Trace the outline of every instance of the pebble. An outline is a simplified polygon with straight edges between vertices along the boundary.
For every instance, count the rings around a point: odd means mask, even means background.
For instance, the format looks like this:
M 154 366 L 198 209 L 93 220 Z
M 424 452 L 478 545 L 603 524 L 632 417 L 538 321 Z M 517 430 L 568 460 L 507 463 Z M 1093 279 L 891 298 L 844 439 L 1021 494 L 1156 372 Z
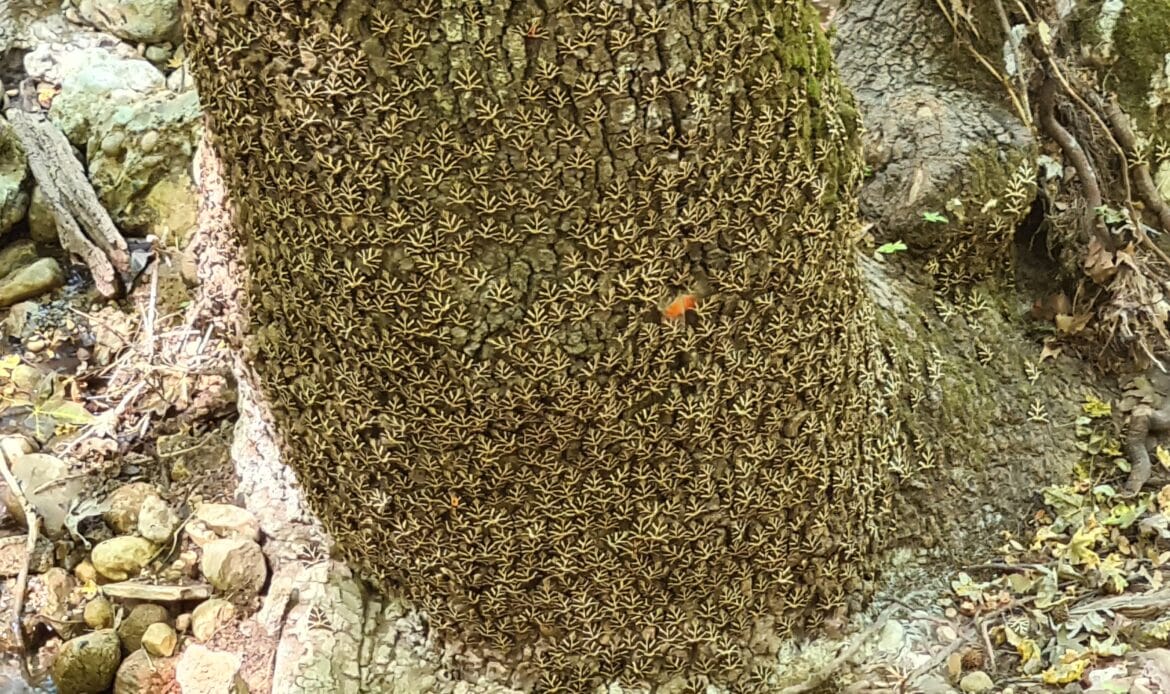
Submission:
M 0 279 L 0 307 L 6 307 L 21 301 L 42 295 L 64 284 L 64 273 L 56 260 L 52 258 L 43 258 Z
M 140 649 L 129 654 L 123 661 L 117 672 L 112 694 L 157 694 L 161 692 L 174 692 L 174 659 L 154 657 L 144 650 Z
M 97 572 L 108 579 L 116 581 L 124 581 L 132 575 L 137 575 L 152 558 L 156 550 L 156 546 L 144 538 L 133 536 L 120 536 L 103 541 L 95 546 L 91 555 L 91 559 Z
M 213 540 L 204 547 L 200 566 L 205 577 L 217 589 L 230 593 L 259 594 L 267 579 L 267 567 L 263 553 L 259 545 L 251 540 L 235 538 Z
M 52 676 L 60 694 L 92 694 L 105 691 L 112 685 L 121 659 L 118 635 L 111 629 L 103 629 L 66 641 L 62 646 L 51 667 Z
M 235 616 L 235 607 L 227 600 L 216 598 L 204 602 L 197 606 L 191 614 L 190 619 L 191 634 L 197 641 L 207 641 L 224 625 L 230 622 Z
M 139 510 L 137 528 L 140 535 L 146 539 L 159 544 L 167 543 L 181 522 L 179 516 L 172 510 L 168 504 L 159 497 L 154 495 L 149 495 L 143 501 Z
M 213 651 L 200 644 L 194 644 L 185 648 L 179 657 L 176 667 L 176 679 L 182 694 L 246 694 L 248 690 L 247 685 L 240 676 L 241 658 L 236 654 Z
M 141 647 L 143 636 L 150 626 L 157 623 L 169 623 L 169 612 L 161 606 L 148 603 L 144 603 L 136 606 L 117 628 L 118 635 L 126 652 L 132 652 Z
M 47 342 L 43 339 L 37 338 L 33 338 L 24 343 L 25 349 L 31 353 L 36 353 L 42 351 L 47 346 Z
M 109 507 L 103 514 L 103 518 L 118 534 L 128 534 L 134 532 L 137 528 L 139 512 L 146 498 L 150 496 L 160 496 L 156 488 L 148 483 L 136 482 L 121 486 L 107 497 L 106 502 Z
M 241 538 L 257 542 L 260 538 L 260 530 L 259 523 L 255 516 L 247 510 L 230 504 L 206 503 L 198 506 L 193 513 L 193 518 L 200 522 L 217 536 L 223 538 Z
M 86 624 L 94 629 L 103 629 L 111 627 L 113 623 L 113 607 L 109 600 L 103 596 L 97 596 L 86 604 L 83 613 L 83 618 Z
M 993 691 L 994 683 L 991 678 L 986 672 L 977 670 L 967 674 L 960 680 L 959 687 L 966 694 L 981 694 L 985 692 Z
M 174 629 L 168 624 L 164 622 L 156 622 L 148 627 L 141 637 L 142 647 L 149 653 L 155 656 L 168 657 L 174 654 L 177 643 L 177 635 Z

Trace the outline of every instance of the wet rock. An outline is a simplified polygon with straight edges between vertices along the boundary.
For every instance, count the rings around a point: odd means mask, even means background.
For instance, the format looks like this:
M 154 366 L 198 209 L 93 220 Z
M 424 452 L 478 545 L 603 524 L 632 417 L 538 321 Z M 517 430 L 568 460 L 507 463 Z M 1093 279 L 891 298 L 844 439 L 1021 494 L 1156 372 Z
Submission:
M 51 667 L 52 676 L 60 694 L 99 694 L 105 691 L 112 685 L 121 659 L 118 637 L 112 629 L 105 629 L 65 641 Z
M 197 641 L 207 641 L 223 626 L 231 622 L 236 613 L 235 607 L 227 600 L 216 598 L 204 602 L 195 608 L 190 617 L 191 634 Z
M 139 510 L 137 527 L 139 535 L 159 545 L 171 541 L 172 533 L 179 527 L 180 519 L 167 503 L 157 496 L 151 495 L 145 498 Z
M 104 521 L 119 534 L 126 534 L 134 532 L 137 528 L 140 509 L 147 498 L 151 496 L 160 496 L 156 488 L 148 483 L 138 482 L 124 485 L 113 492 L 106 500 L 108 508 L 102 515 Z
M 176 602 L 192 600 L 203 600 L 211 596 L 212 586 L 205 584 L 181 585 L 156 585 L 131 581 L 105 584 L 102 589 L 105 594 L 113 598 L 159 602 Z
M 180 11 L 178 0 L 81 0 L 77 6 L 78 12 L 86 21 L 103 30 L 134 43 L 158 43 L 178 38 Z
M 157 549 L 155 545 L 144 538 L 133 536 L 119 536 L 102 542 L 95 546 L 92 552 L 91 559 L 97 572 L 106 578 L 117 581 L 124 581 L 132 575 L 137 575 L 152 558 Z
M 11 473 L 20 483 L 25 497 L 42 520 L 42 528 L 49 537 L 56 538 L 64 533 L 64 522 L 70 505 L 84 490 L 84 480 L 80 478 L 69 479 L 70 471 L 68 464 L 55 456 L 39 453 L 28 453 L 15 458 L 10 464 Z M 5 487 L 0 497 L 9 514 L 21 523 L 26 524 L 23 510 L 17 498 Z
M 104 629 L 112 626 L 114 615 L 113 606 L 107 598 L 99 595 L 88 602 L 85 606 L 83 613 L 83 619 L 87 625 L 94 629 Z
M 186 648 L 179 657 L 176 669 L 176 679 L 183 694 L 246 694 L 248 689 L 240 674 L 241 660 L 238 655 L 213 651 L 199 644 L 195 644 Z
M 168 657 L 174 654 L 177 643 L 177 635 L 174 629 L 168 624 L 164 622 L 156 622 L 148 627 L 141 637 L 142 648 L 152 655 L 157 656 Z
M 984 692 L 991 692 L 994 688 L 994 683 L 991 678 L 986 672 L 980 671 L 974 671 L 964 676 L 960 681 L 959 685 L 961 690 L 966 694 L 981 694 Z
M 169 623 L 169 614 L 166 609 L 158 605 L 146 603 L 135 606 L 116 629 L 123 648 L 127 652 L 132 652 L 141 647 L 143 635 L 151 625 L 158 623 Z
M 236 538 L 214 540 L 204 547 L 201 563 L 201 570 L 209 582 L 217 589 L 230 593 L 259 594 L 267 579 L 267 566 L 260 546 L 254 541 Z
M 218 537 L 223 538 L 240 538 L 258 542 L 260 538 L 259 522 L 251 512 L 235 505 L 208 503 L 199 505 L 194 511 L 193 520 L 200 523 Z
M 117 672 L 113 690 L 114 694 L 153 694 L 173 691 L 175 659 L 154 657 L 145 651 L 140 649 L 129 654 L 123 661 Z
M 0 280 L 0 307 L 6 307 L 26 299 L 42 295 L 64 284 L 64 274 L 58 262 L 52 258 L 42 258 L 32 264 L 14 272 Z
M 0 236 L 4 235 L 26 214 L 30 200 L 30 177 L 26 155 L 14 130 L 7 120 L 0 119 Z
M 37 253 L 35 243 L 27 238 L 9 244 L 0 249 L 0 279 L 18 270 L 35 263 L 39 257 Z

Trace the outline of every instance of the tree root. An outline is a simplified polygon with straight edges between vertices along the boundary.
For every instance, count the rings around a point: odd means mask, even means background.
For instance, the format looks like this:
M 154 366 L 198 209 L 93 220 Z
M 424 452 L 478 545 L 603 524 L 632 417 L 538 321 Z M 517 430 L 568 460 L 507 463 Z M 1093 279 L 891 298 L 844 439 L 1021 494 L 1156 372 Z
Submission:
M 1149 449 L 1153 441 L 1151 435 L 1170 431 L 1170 397 L 1159 410 L 1135 411 L 1131 417 L 1125 444 L 1125 449 L 1131 468 L 1125 487 L 1126 493 L 1137 494 L 1149 480 L 1152 470 Z
M 13 592 L 13 599 L 11 627 L 23 678 L 30 685 L 35 686 L 43 680 L 45 673 L 33 673 L 28 662 L 30 656 L 25 639 L 22 621 L 24 600 L 26 595 L 30 564 L 39 536 L 40 519 L 34 508 L 25 495 L 10 469 L 7 454 L 0 450 L 0 475 L 22 508 L 28 529 L 27 534 L 25 557 L 19 572 Z

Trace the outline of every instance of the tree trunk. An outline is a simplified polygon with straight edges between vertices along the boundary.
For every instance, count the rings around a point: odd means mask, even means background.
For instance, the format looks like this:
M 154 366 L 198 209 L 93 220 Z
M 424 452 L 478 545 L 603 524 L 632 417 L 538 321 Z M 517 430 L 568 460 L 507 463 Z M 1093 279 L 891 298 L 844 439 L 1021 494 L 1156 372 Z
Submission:
M 816 13 L 802 2 L 739 1 L 657 6 L 647 1 L 492 5 L 457 2 L 342 3 L 193 0 L 187 41 L 250 268 L 251 358 L 274 413 L 284 457 L 343 554 L 377 585 L 421 605 L 443 635 L 513 666 L 511 685 L 577 691 L 609 679 L 659 683 L 678 673 L 770 692 L 776 637 L 816 626 L 865 599 L 881 554 L 895 538 L 959 546 L 955 530 L 984 500 L 975 491 L 1002 488 L 988 503 L 1008 514 L 1069 446 L 1071 434 L 1042 430 L 1023 413 L 1037 396 L 1072 410 L 1079 376 L 1054 386 L 1023 384 L 1026 348 L 1002 295 L 958 312 L 993 328 L 967 341 L 962 319 L 929 315 L 921 286 L 899 286 L 887 269 L 857 259 L 856 189 L 861 177 L 857 112 L 837 79 Z M 1006 197 L 978 272 L 952 282 L 993 274 L 1028 198 Z M 979 530 L 1011 522 L 1001 515 Z

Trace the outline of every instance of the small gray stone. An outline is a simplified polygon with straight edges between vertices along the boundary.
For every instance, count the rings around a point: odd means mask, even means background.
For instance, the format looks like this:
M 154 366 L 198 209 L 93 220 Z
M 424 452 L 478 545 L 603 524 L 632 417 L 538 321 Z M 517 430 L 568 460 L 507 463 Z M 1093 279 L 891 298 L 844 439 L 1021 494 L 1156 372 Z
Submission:
M 104 629 L 66 641 L 62 646 L 51 667 L 53 679 L 60 694 L 99 694 L 109 689 L 113 683 L 121 658 L 118 637 L 112 629 Z
M 267 568 L 262 550 L 258 544 L 250 540 L 235 538 L 213 540 L 203 548 L 201 567 L 203 574 L 212 585 L 221 591 L 254 595 L 259 594 L 267 578 Z
M 140 572 L 152 558 L 157 549 L 155 545 L 144 538 L 133 536 L 120 536 L 101 542 L 93 548 L 91 559 L 95 568 L 102 576 L 115 581 L 122 581 Z
M 23 300 L 39 296 L 64 285 L 64 274 L 58 262 L 52 258 L 43 258 L 15 272 L 0 280 L 0 307 L 5 307 Z
M 179 527 L 180 519 L 167 503 L 157 496 L 152 495 L 145 498 L 139 510 L 138 519 L 138 531 L 144 538 L 161 545 L 171 540 L 173 532 Z

